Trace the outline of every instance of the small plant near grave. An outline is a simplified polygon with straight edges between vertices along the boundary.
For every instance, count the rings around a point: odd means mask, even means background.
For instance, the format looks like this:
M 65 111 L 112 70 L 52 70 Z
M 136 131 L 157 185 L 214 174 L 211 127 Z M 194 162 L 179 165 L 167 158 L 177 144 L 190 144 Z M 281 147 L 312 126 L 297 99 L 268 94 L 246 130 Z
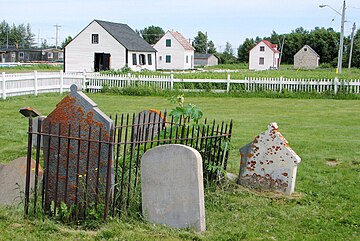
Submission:
M 185 105 L 185 99 L 183 94 L 171 97 L 170 99 L 171 103 L 178 105 L 170 111 L 170 115 L 175 123 L 180 125 L 172 129 L 166 128 L 167 136 L 174 136 L 178 133 L 178 129 L 181 129 L 180 134 L 183 139 L 187 138 L 191 132 L 191 137 L 201 137 L 205 135 L 217 136 L 218 127 L 199 123 L 199 120 L 203 117 L 203 113 L 199 107 L 190 103 Z M 229 138 L 220 137 L 213 137 L 215 138 L 210 138 L 204 141 L 201 139 L 197 148 L 199 152 L 205 161 L 206 173 L 210 176 L 206 177 L 210 180 L 212 175 L 216 176 L 217 181 L 219 181 L 226 175 L 225 164 L 226 154 L 230 151 Z
M 170 98 L 170 102 L 174 104 L 177 104 L 178 106 L 174 108 L 170 111 L 170 116 L 174 116 L 174 121 L 177 122 L 182 118 L 182 119 L 186 119 L 190 121 L 197 122 L 203 115 L 203 113 L 200 108 L 195 105 L 190 103 L 185 105 L 184 103 L 185 101 L 184 95 L 177 95 L 179 96 L 174 96 Z

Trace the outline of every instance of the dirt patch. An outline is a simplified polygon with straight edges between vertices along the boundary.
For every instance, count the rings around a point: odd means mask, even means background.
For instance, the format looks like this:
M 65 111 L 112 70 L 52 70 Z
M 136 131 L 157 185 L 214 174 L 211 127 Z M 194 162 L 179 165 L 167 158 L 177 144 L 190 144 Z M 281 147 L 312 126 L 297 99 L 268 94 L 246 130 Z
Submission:
M 334 167 L 338 165 L 339 164 L 337 160 L 335 159 L 326 159 L 326 164 L 329 166 Z

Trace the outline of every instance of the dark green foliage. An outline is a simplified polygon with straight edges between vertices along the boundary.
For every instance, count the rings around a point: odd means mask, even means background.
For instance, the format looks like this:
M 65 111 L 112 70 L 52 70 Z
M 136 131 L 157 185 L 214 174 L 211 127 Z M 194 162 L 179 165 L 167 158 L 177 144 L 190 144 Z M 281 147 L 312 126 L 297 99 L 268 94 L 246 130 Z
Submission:
M 34 44 L 34 36 L 36 36 L 32 33 L 30 24 L 25 25 L 23 24 L 15 25 L 14 23 L 10 28 L 10 26 L 4 19 L 0 24 L 0 46 L 2 45 L 17 46 L 21 48 L 29 48 L 33 46 Z
M 194 48 L 196 53 L 200 53 L 205 54 L 205 53 L 214 54 L 216 53 L 216 49 L 214 43 L 210 40 L 208 40 L 208 36 L 200 31 L 199 31 L 197 36 L 194 38 L 193 45 Z
M 148 27 L 143 28 L 145 29 L 139 30 L 140 35 L 144 38 L 145 42 L 146 41 L 150 44 L 155 44 L 165 33 L 165 32 L 161 27 L 152 25 Z

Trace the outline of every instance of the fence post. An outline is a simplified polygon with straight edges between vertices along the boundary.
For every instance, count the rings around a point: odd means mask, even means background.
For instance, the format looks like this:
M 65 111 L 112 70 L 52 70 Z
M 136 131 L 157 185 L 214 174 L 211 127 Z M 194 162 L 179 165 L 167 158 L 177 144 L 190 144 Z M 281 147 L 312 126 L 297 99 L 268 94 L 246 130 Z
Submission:
M 226 93 L 229 93 L 230 89 L 230 73 L 228 73 L 227 78 L 227 86 Z
M 283 76 L 280 76 L 280 80 L 279 93 L 282 93 L 283 85 Z
M 174 80 L 173 72 L 172 74 L 171 72 L 170 79 L 170 86 L 171 90 L 173 90 Z
M 334 94 L 337 95 L 338 89 L 338 85 L 339 81 L 338 83 L 338 77 L 335 77 L 334 82 Z
M 2 99 L 4 99 L 5 101 L 6 97 L 6 85 L 5 72 L 2 72 Z
M 86 90 L 86 81 L 87 83 L 86 76 L 86 72 L 84 71 L 81 73 L 83 74 L 82 83 L 82 89 L 83 91 Z
M 34 95 L 37 96 L 38 94 L 38 79 L 37 72 L 35 69 L 34 74 Z
M 125 87 L 129 87 L 130 85 L 131 73 L 128 73 L 127 86 Z
M 63 70 L 60 70 L 60 94 L 64 93 L 63 92 L 63 87 L 64 81 Z

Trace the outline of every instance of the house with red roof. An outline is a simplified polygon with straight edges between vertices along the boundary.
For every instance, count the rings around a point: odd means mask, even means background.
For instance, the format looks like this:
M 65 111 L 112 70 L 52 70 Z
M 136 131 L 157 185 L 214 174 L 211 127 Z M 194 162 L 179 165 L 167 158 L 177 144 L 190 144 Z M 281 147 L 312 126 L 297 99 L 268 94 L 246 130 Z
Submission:
M 194 69 L 194 53 L 195 49 L 186 38 L 176 31 L 167 31 L 165 34 L 154 46 L 157 52 L 157 69 L 168 70 L 179 70 Z
M 249 69 L 252 70 L 259 70 L 278 69 L 280 66 L 280 51 L 276 48 L 278 48 L 278 44 L 273 44 L 266 40 L 261 40 L 255 47 L 250 50 L 249 55 Z

